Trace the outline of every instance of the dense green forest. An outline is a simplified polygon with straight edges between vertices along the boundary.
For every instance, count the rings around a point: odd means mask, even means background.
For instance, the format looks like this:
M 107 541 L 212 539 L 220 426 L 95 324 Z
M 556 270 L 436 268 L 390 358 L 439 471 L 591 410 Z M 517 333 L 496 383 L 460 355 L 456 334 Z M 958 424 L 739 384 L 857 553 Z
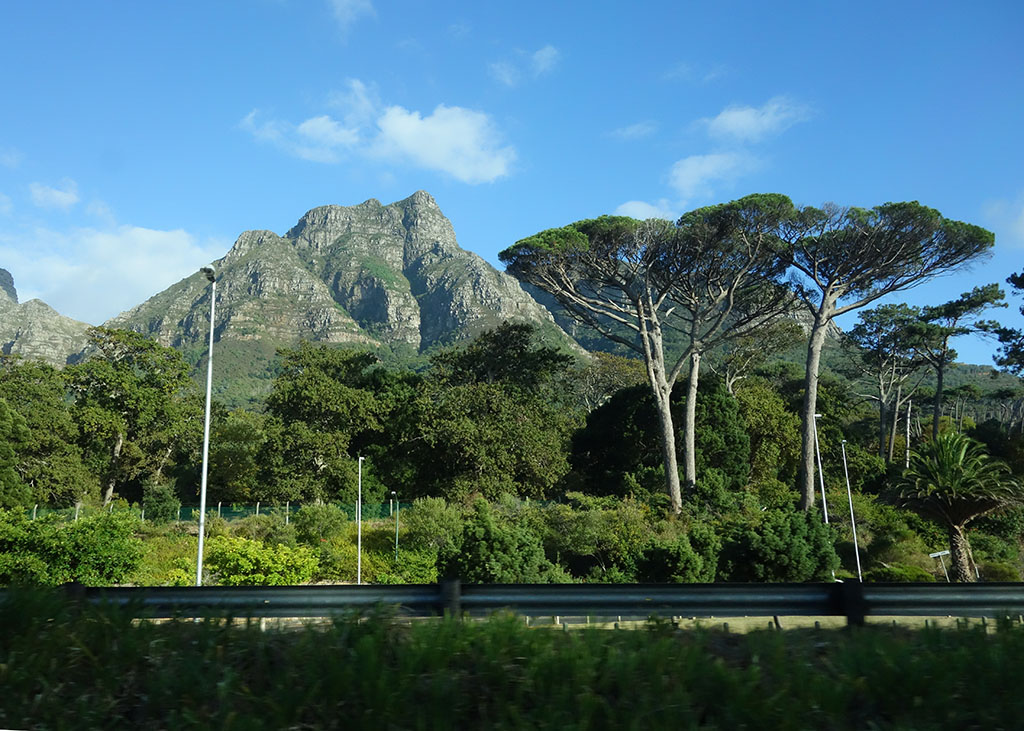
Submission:
M 734 289 L 731 299 L 702 304 L 681 284 L 663 287 L 677 302 L 661 316 L 690 315 L 666 348 L 647 331 L 630 341 L 614 318 L 623 301 L 598 290 L 588 296 L 611 306 L 593 325 L 618 352 L 566 352 L 543 342 L 532 324 L 509 323 L 405 365 L 392 354 L 308 344 L 279 352 L 279 371 L 264 402 L 248 410 L 213 407 L 208 503 L 264 505 L 264 514 L 228 522 L 212 514 L 207 521 L 209 581 L 230 584 L 355 580 L 355 526 L 343 506 L 355 503 L 358 488 L 367 505 L 397 500 L 405 509 L 365 521 L 363 580 L 382 582 L 432 581 L 447 574 L 472 582 L 799 581 L 858 575 L 877 580 L 955 580 L 1020 580 L 1024 536 L 1024 393 L 1014 376 L 957 365 L 949 340 L 968 331 L 988 330 L 1001 340 L 1000 364 L 1020 373 L 1020 334 L 980 317 L 1004 298 L 997 285 L 977 289 L 943 305 L 921 309 L 889 304 L 859 311 L 860 322 L 846 334 L 827 331 L 833 312 L 804 327 L 793 323 L 793 290 L 765 291 L 780 271 L 735 248 L 756 233 L 758 217 L 771 216 L 781 197 L 761 196 L 693 213 L 690 221 L 643 232 L 627 219 L 597 219 L 519 245 L 514 257 L 541 257 L 544 267 L 564 266 L 566 239 L 591 258 L 612 240 L 616 257 L 643 238 L 644 277 L 681 246 L 718 261 L 699 275 Z M 183 355 L 129 331 L 92 329 L 92 357 L 64 369 L 4 356 L 0 365 L 0 582 L 190 584 L 196 522 L 176 521 L 180 504 L 197 504 L 204 405 Z M 914 208 L 847 216 L 843 225 L 880 226 L 906 215 L 958 232 L 955 225 Z M 38 507 L 80 506 L 73 517 L 38 514 Z M 813 469 L 807 471 L 807 428 L 811 428 Z M 942 549 L 952 554 L 940 564 L 928 555 Z M 847 291 L 876 292 L 864 281 Z M 808 426 L 808 383 L 815 393 Z M 803 348 L 806 368 L 792 358 Z

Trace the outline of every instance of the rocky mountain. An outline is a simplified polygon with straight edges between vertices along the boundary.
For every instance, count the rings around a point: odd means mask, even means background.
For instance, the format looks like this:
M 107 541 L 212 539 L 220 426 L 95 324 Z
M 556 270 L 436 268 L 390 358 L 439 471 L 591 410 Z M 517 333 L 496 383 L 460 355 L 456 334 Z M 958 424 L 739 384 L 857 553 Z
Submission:
M 384 346 L 410 355 L 466 337 L 507 320 L 538 322 L 550 338 L 575 346 L 554 321 L 550 313 L 525 292 L 515 280 L 459 246 L 452 226 L 428 192 L 420 191 L 405 199 L 385 206 L 374 198 L 356 206 L 323 206 L 309 211 L 283 237 L 269 231 L 248 231 L 240 235 L 230 251 L 218 262 L 215 337 L 220 344 L 215 360 L 231 370 L 240 391 L 266 391 L 276 348 L 304 340 Z M 104 324 L 109 327 L 126 327 L 152 336 L 162 344 L 180 349 L 195 363 L 204 355 L 211 287 L 203 275 L 198 272 Z
M 88 324 L 63 316 L 36 298 L 24 303 L 19 302 L 12 275 L 4 269 L 0 269 L 0 353 L 44 360 L 57 365 L 62 365 L 74 359 L 85 347 Z

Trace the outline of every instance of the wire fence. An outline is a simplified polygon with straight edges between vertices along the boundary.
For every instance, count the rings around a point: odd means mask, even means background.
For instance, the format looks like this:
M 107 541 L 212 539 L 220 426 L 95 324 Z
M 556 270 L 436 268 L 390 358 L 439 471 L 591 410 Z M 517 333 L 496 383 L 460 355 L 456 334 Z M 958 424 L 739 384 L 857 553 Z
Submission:
M 356 521 L 357 503 L 270 503 L 240 504 L 218 502 L 207 504 L 207 516 L 215 515 L 228 521 L 233 521 L 259 515 L 273 515 L 283 518 L 286 523 L 305 507 L 329 505 L 339 509 L 352 521 Z M 65 507 L 56 507 L 36 505 L 25 512 L 33 520 L 50 516 L 72 521 L 105 513 L 129 512 L 145 520 L 145 507 L 113 502 L 104 507 L 84 504 Z M 390 501 L 381 503 L 362 503 L 362 521 L 385 519 L 390 518 L 394 513 L 412 509 L 414 504 Z M 175 520 L 182 522 L 198 521 L 199 504 L 182 504 L 178 509 Z

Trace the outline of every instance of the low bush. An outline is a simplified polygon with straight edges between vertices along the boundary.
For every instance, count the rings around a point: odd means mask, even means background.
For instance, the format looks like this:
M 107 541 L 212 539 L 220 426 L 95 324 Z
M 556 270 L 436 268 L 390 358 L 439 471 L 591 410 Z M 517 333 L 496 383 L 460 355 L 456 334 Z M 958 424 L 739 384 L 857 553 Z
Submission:
M 173 486 L 167 483 L 147 482 L 143 487 L 143 505 L 146 519 L 157 525 L 177 520 L 180 512 L 181 503 Z
M 292 547 L 281 544 L 267 544 L 239 537 L 222 536 L 213 538 L 208 542 L 204 565 L 215 582 L 230 586 L 247 585 L 294 585 L 308 583 L 317 570 L 317 555 L 306 546 Z
M 936 578 L 932 574 L 917 566 L 898 565 L 894 564 L 871 569 L 863 573 L 864 582 L 934 582 Z

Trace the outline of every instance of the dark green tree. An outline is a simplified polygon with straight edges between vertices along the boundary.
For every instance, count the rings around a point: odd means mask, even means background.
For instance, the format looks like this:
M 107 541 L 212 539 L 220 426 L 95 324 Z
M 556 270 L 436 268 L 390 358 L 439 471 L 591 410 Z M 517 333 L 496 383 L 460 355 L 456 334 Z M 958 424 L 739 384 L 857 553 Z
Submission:
M 967 525 L 976 519 L 1002 509 L 1024 502 L 1024 487 L 1012 477 L 1006 464 L 991 458 L 980 443 L 958 432 L 947 432 L 922 445 L 911 457 L 910 466 L 897 484 L 892 495 L 894 502 L 942 525 L 948 532 L 952 565 L 956 581 L 969 582 L 974 580 L 970 547 L 966 530 Z
M 913 342 L 921 356 L 935 371 L 936 385 L 933 403 L 932 438 L 938 435 L 944 395 L 944 380 L 947 367 L 955 360 L 957 353 L 949 344 L 953 338 L 975 332 L 987 332 L 993 327 L 992 323 L 978 321 L 981 314 L 992 307 L 1005 307 L 1004 293 L 997 284 L 989 284 L 964 293 L 958 298 L 937 306 L 923 308 L 920 320 L 911 331 Z
M 915 348 L 911 334 L 920 317 L 920 309 L 903 304 L 886 304 L 860 313 L 858 323 L 846 333 L 847 342 L 855 347 L 859 356 L 854 361 L 861 374 L 871 382 L 873 391 L 871 398 L 877 401 L 879 408 L 878 435 L 878 456 L 891 462 L 891 450 L 886 447 L 894 443 L 898 416 L 902 405 L 913 395 L 920 380 L 911 381 L 923 364 Z
M 673 511 L 681 511 L 682 502 L 671 400 L 674 383 L 686 368 L 690 390 L 696 394 L 702 356 L 723 341 L 762 325 L 788 306 L 789 300 L 775 284 L 785 268 L 778 256 L 776 231 L 793 206 L 787 197 L 776 195 L 755 195 L 728 204 L 696 210 L 683 216 L 676 225 L 658 219 L 640 222 L 624 217 L 603 217 L 537 233 L 499 254 L 512 275 L 552 295 L 572 316 L 614 342 L 620 343 L 643 356 L 647 369 L 648 382 L 657 413 L 666 488 Z M 694 445 L 696 399 L 691 395 L 684 416 L 684 468 L 687 484 L 695 484 L 697 469 Z M 681 339 L 682 353 L 671 363 L 666 358 L 664 340 L 671 330 Z
M 67 384 L 62 373 L 46 363 L 0 355 L 0 397 L 24 419 L 28 433 L 17 449 L 16 469 L 22 481 L 30 488 L 32 500 L 37 503 L 62 506 L 70 505 L 86 497 L 95 497 L 98 491 L 97 477 L 85 466 L 79 442 L 80 434 L 71 414 Z
M 815 503 L 814 415 L 817 411 L 817 390 L 822 350 L 829 326 L 837 316 L 863 307 L 888 294 L 909 288 L 928 279 L 956 269 L 988 253 L 994 243 L 994 234 L 979 227 L 943 218 L 939 212 L 914 202 L 884 204 L 871 209 L 828 207 L 820 209 L 804 207 L 787 221 L 781 235 L 787 241 L 789 265 L 799 276 L 799 295 L 811 318 L 806 362 L 802 410 L 801 507 L 808 511 Z
M 16 412 L 9 408 L 4 400 L 0 397 L 0 508 L 25 507 L 31 501 L 31 492 L 18 473 L 18 452 L 29 437 L 29 431 L 23 418 Z
M 1024 375 L 1024 331 L 1000 325 L 996 323 L 985 323 L 985 329 L 997 336 L 1000 343 L 1000 351 L 994 359 L 999 366 L 1017 375 Z M 1009 275 L 1007 281 L 1018 295 L 1024 293 L 1024 271 Z M 1024 315 L 1024 306 L 1020 310 Z
M 101 478 L 104 504 L 109 503 L 117 490 L 146 479 L 160 480 L 176 451 L 198 443 L 202 427 L 202 414 L 199 398 L 188 398 L 196 389 L 188 374 L 189 368 L 179 352 L 162 346 L 135 332 L 98 327 L 88 330 L 93 353 L 85 362 L 67 368 L 67 377 L 74 400 L 73 415 L 78 425 L 87 461 Z

